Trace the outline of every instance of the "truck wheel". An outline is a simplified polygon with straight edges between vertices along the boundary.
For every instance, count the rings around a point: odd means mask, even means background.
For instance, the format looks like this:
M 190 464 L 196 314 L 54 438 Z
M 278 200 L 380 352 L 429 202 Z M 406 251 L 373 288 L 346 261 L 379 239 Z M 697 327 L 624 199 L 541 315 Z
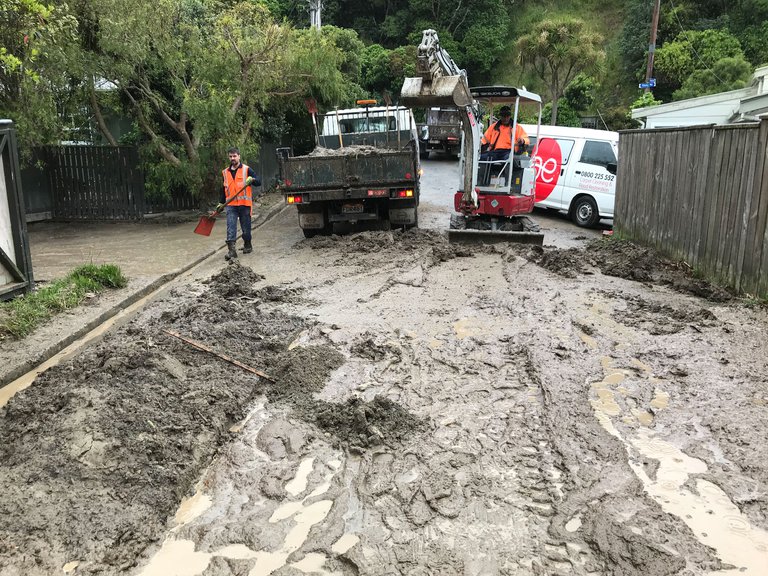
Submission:
M 419 221 L 418 216 L 418 207 L 415 212 L 415 218 L 414 223 L 406 226 L 406 229 L 418 228 Z
M 303 234 L 305 238 L 309 239 L 314 237 L 322 230 L 314 229 L 302 229 Z
M 573 204 L 570 212 L 572 221 L 577 225 L 583 227 L 592 227 L 596 226 L 600 219 L 600 217 L 596 203 L 590 196 L 583 196 L 576 199 Z

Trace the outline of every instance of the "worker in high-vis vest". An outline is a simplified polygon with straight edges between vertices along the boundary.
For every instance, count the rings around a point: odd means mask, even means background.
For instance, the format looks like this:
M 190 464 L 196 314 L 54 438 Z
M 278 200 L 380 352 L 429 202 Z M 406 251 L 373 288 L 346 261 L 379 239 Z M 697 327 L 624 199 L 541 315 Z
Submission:
M 252 253 L 251 219 L 253 198 L 253 187 L 261 184 L 260 179 L 250 167 L 242 163 L 239 148 L 231 147 L 228 151 L 230 165 L 222 171 L 223 183 L 221 202 L 217 207 L 219 211 L 226 206 L 227 231 L 226 238 L 228 250 L 225 259 L 230 260 L 238 257 L 236 249 L 237 224 L 239 220 L 244 244 L 243 253 Z
M 510 106 L 502 106 L 499 113 L 499 120 L 491 124 L 485 132 L 481 141 L 481 160 L 488 161 L 499 161 L 508 159 L 514 143 L 514 154 L 522 154 L 526 152 L 530 142 L 528 135 L 520 124 L 516 124 L 514 139 L 512 137 L 512 114 Z

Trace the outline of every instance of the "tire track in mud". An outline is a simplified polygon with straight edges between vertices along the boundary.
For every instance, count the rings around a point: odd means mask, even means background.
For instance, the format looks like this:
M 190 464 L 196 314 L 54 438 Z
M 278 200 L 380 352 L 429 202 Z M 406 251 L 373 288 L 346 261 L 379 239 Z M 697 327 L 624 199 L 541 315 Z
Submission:
M 391 252 L 378 257 L 391 260 L 379 289 L 361 291 L 378 297 L 358 299 L 362 315 L 384 310 L 418 290 L 422 301 L 439 303 L 428 312 L 443 329 L 435 334 L 397 330 L 368 334 L 318 327 L 304 344 L 333 345 L 348 357 L 320 395 L 327 401 L 345 401 L 351 393 L 370 400 L 381 394 L 398 402 L 417 417 L 429 417 L 429 431 L 386 444 L 336 453 L 341 464 L 329 479 L 321 474 L 334 446 L 333 437 L 308 431 L 309 443 L 294 454 L 278 450 L 268 466 L 283 470 L 283 476 L 261 486 L 256 499 L 265 509 L 248 517 L 253 524 L 266 523 L 277 508 L 299 506 L 284 488 L 295 480 L 307 458 L 315 458 L 306 493 L 331 487 L 320 496 L 334 501 L 328 513 L 291 552 L 277 573 L 312 564 L 319 573 L 358 574 L 420 573 L 511 574 L 703 574 L 722 566 L 684 523 L 647 494 L 640 474 L 652 476 L 663 466 L 657 458 L 627 451 L 625 442 L 605 429 L 594 413 L 597 406 L 634 418 L 633 427 L 647 420 L 668 400 L 643 383 L 627 402 L 615 379 L 619 369 L 627 381 L 620 384 L 630 391 L 629 378 L 643 375 L 643 367 L 631 361 L 630 350 L 647 342 L 646 327 L 660 311 L 676 322 L 668 337 L 683 331 L 690 317 L 670 309 L 649 307 L 637 300 L 637 327 L 618 325 L 611 301 L 599 292 L 599 283 L 585 283 L 582 278 L 552 279 L 506 254 L 490 283 L 503 278 L 510 289 L 506 295 L 479 287 L 463 304 L 453 325 L 445 314 L 446 294 L 434 285 L 446 277 L 442 265 L 421 270 L 419 282 L 387 282 L 408 264 L 392 265 Z M 250 540 L 251 550 L 281 550 L 264 535 Z M 522 273 L 538 293 L 518 289 Z M 252 559 L 241 568 L 259 575 L 259 562 Z M 206 574 L 230 574 L 222 566 L 211 564 Z M 634 343 L 621 348 L 614 346 L 616 338 Z M 334 545 L 343 540 L 354 543 L 347 549 Z M 285 428 L 301 426 L 289 418 Z M 464 278 L 455 278 L 459 291 Z M 231 537 L 243 539 L 241 529 Z
M 618 410 L 617 399 L 630 393 L 617 385 L 617 370 L 613 369 L 611 357 L 625 357 L 624 344 L 601 354 L 603 343 L 633 342 L 639 339 L 630 326 L 616 324 L 617 314 L 610 315 L 611 303 L 576 275 L 566 274 L 575 294 L 566 295 L 562 281 L 552 281 L 550 275 L 538 273 L 539 279 L 536 283 L 540 298 L 532 303 L 548 325 L 523 336 L 530 354 L 531 375 L 541 385 L 549 436 L 564 470 L 563 498 L 556 503 L 549 534 L 554 542 L 589 550 L 584 568 L 589 573 L 653 574 L 670 575 L 694 568 L 696 574 L 703 574 L 721 565 L 679 519 L 668 515 L 644 491 L 644 487 L 632 470 L 624 443 L 607 433 L 595 416 L 595 410 L 604 409 L 613 414 Z M 559 258 L 544 259 L 559 274 L 559 267 L 577 262 L 580 270 L 579 251 L 571 250 Z M 628 399 L 633 409 L 628 409 L 636 425 L 651 425 L 651 412 L 638 408 L 632 397 Z M 508 265 L 505 274 L 510 281 L 522 268 L 517 257 L 519 250 L 504 255 Z M 659 407 L 667 400 L 662 390 L 647 400 Z M 626 370 L 627 375 L 639 372 L 642 363 L 635 359 Z M 667 307 L 649 307 L 649 311 L 674 312 Z M 669 317 L 685 321 L 689 315 L 673 313 Z M 552 310 L 562 318 L 561 322 L 552 322 Z M 653 459 L 645 459 L 644 464 L 653 468 Z M 682 330 L 678 323 L 672 333 Z

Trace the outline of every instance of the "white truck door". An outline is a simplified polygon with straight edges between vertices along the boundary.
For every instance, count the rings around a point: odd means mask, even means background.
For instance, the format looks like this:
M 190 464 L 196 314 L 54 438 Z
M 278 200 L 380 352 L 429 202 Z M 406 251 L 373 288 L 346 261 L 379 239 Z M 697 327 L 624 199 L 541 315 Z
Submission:
M 565 208 L 570 207 L 570 201 L 577 195 L 582 193 L 589 194 L 597 204 L 600 215 L 613 218 L 614 206 L 615 176 L 607 171 L 606 166 L 612 162 L 616 162 L 616 155 L 610 141 L 586 139 L 578 157 L 574 155 L 574 160 L 566 182 L 568 189 Z

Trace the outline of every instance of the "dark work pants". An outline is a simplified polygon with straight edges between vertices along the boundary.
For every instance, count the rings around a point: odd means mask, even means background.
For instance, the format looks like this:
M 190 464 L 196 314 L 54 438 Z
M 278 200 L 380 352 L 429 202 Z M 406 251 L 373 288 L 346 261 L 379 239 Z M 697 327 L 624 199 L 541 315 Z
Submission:
M 239 219 L 243 239 L 246 243 L 251 241 L 251 206 L 226 206 L 226 213 L 227 227 L 226 242 L 235 242 L 237 235 L 237 223 Z

